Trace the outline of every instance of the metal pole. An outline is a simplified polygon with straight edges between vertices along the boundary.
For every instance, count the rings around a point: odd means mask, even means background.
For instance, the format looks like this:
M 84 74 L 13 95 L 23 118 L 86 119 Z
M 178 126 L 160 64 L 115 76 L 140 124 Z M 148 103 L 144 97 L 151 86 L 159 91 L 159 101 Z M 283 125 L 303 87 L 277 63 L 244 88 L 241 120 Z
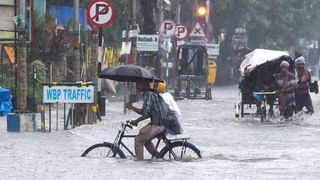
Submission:
M 68 129 L 66 127 L 66 103 L 64 103 L 64 130 Z
M 74 52 L 74 56 L 75 58 L 73 64 L 74 77 L 73 78 L 74 81 L 80 80 L 80 60 L 79 43 L 79 23 L 79 0 L 73 0 L 74 12 L 73 29 L 74 47 L 75 45 Z
M 180 24 L 181 22 L 181 0 L 178 0 L 178 4 L 177 13 L 177 23 Z
M 98 78 L 97 85 L 97 102 L 99 106 L 98 110 L 100 115 L 103 116 L 105 115 L 105 98 L 102 98 L 101 93 L 101 80 L 102 79 Z M 102 28 L 99 28 L 98 39 L 99 39 L 98 46 L 98 73 L 99 75 L 102 69 L 102 53 L 103 43 Z
M 51 132 L 51 104 L 49 104 L 49 132 Z
M 47 105 L 50 107 L 48 107 L 49 109 L 49 132 L 51 132 L 51 104 Z M 52 64 L 50 64 L 49 78 L 49 82 L 51 85 L 52 79 Z
M 131 1 L 127 2 L 129 3 L 128 5 L 129 7 L 127 9 L 126 14 L 128 18 L 127 17 L 126 28 L 126 40 L 124 41 L 128 42 L 129 40 L 129 29 L 131 17 L 131 13 L 128 11 L 131 11 L 132 6 L 132 2 Z M 123 108 L 124 106 L 123 111 L 125 115 L 127 112 L 126 104 L 128 100 L 127 97 L 128 94 L 127 83 L 124 83 L 124 87 L 123 85 L 124 91 L 124 101 Z M 126 60 L 125 64 L 128 64 L 128 54 L 126 54 Z
M 56 131 L 58 131 L 58 101 L 56 104 Z
M 72 104 L 71 119 L 72 117 L 71 123 L 72 121 L 72 128 L 75 128 L 75 117 L 74 116 L 75 106 L 76 105 Z
M 169 87 L 168 89 L 169 81 L 169 66 L 168 68 L 169 60 L 169 53 L 167 50 L 166 55 L 166 84 L 167 84 L 166 88 L 166 92 L 168 92 L 168 91 Z

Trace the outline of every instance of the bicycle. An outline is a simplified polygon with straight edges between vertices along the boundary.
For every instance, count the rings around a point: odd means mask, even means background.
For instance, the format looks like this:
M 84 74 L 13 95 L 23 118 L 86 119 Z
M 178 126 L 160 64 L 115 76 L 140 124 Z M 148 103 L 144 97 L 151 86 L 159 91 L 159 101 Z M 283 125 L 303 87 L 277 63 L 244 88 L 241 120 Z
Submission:
M 164 132 L 154 137 L 158 139 L 155 147 L 156 151 L 159 147 L 161 140 L 165 145 L 160 151 L 157 157 L 152 153 L 151 159 L 158 158 L 166 160 L 188 161 L 201 158 L 201 154 L 199 149 L 194 145 L 187 141 L 189 137 L 174 138 L 172 139 L 167 137 Z M 124 159 L 127 157 L 122 149 L 126 150 L 131 156 L 135 157 L 135 155 L 122 141 L 123 138 L 133 138 L 137 135 L 126 135 L 125 133 L 128 128 L 132 129 L 134 127 L 130 124 L 130 120 L 125 123 L 122 123 L 121 128 L 113 142 L 114 143 L 107 142 L 99 143 L 91 146 L 84 151 L 81 157 L 100 157 L 98 158 L 107 157 L 120 158 Z

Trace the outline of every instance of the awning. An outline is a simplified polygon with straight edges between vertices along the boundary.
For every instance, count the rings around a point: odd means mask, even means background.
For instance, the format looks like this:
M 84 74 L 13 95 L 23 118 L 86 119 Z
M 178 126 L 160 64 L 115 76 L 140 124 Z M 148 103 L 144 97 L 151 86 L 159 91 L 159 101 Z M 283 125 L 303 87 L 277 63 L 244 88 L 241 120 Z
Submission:
M 3 46 L 3 47 L 8 58 L 11 64 L 15 64 L 15 49 L 12 47 L 7 46 Z

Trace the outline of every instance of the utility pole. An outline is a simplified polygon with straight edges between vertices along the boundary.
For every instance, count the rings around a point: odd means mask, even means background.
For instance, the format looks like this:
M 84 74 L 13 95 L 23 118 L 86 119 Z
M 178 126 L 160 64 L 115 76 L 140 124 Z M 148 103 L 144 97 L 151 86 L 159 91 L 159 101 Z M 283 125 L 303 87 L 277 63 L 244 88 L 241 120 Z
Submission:
M 138 32 L 137 17 L 137 0 L 132 0 L 132 3 L 131 8 L 132 8 L 131 12 L 132 24 L 133 30 L 137 30 Z M 136 40 L 133 40 L 131 48 L 132 56 L 133 61 L 136 63 L 137 52 L 136 45 Z
M 18 55 L 17 62 L 17 84 L 17 107 L 18 111 L 23 112 L 26 110 L 27 104 L 27 72 L 26 74 L 27 69 L 26 50 L 25 21 L 26 8 L 26 4 L 25 0 L 20 0 L 19 3 L 19 14 L 20 18 L 18 22 L 18 50 L 17 57 Z
M 206 23 L 206 31 L 208 36 L 208 40 L 209 42 L 207 43 L 216 43 L 216 40 L 214 34 L 214 20 L 215 22 L 214 17 L 215 17 L 214 12 L 215 14 L 214 9 L 214 5 L 215 1 L 207 0 L 206 1 L 206 7 L 207 11 L 205 19 Z
M 178 0 L 177 5 L 177 14 L 176 18 L 177 20 L 177 24 L 180 24 L 181 22 L 181 0 Z
M 73 0 L 74 11 L 73 28 L 73 38 L 74 56 L 74 60 L 71 68 L 73 73 L 74 73 L 72 77 L 73 77 L 72 80 L 75 81 L 79 81 L 80 79 L 80 39 L 79 37 L 80 33 L 79 13 L 79 0 Z

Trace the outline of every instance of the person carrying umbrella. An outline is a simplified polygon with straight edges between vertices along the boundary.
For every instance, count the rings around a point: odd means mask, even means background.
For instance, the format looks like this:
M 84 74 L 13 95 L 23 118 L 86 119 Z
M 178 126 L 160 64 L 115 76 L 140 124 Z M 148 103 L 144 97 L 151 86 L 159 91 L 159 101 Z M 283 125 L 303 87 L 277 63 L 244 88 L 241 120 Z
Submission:
M 294 89 L 296 85 L 295 80 L 295 76 L 294 74 L 289 72 L 289 68 L 290 64 L 286 61 L 282 61 L 280 65 L 281 72 L 280 73 L 276 73 L 274 76 L 278 90 L 275 91 L 277 92 L 279 99 L 279 103 L 280 115 L 286 118 L 286 119 L 292 116 L 293 114 L 295 102 L 295 98 Z
M 160 108 L 161 102 L 161 98 L 155 90 L 149 87 L 149 82 L 145 81 L 139 81 L 136 83 L 137 91 L 143 92 L 143 105 L 141 109 L 133 106 L 132 102 L 127 102 L 126 107 L 131 110 L 132 110 L 141 115 L 140 117 L 136 119 L 131 121 L 131 125 L 136 125 L 140 122 L 149 118 L 150 118 L 151 122 L 142 128 L 140 130 L 138 134 L 135 138 L 135 143 L 134 148 L 135 146 L 136 160 L 144 160 L 143 151 L 144 144 L 149 153 L 154 155 L 157 157 L 158 152 L 156 152 L 153 144 L 151 141 L 153 138 L 163 132 L 164 132 L 165 128 L 164 124 L 162 121 Z
M 301 111 L 305 106 L 307 109 L 307 113 L 311 113 L 310 114 L 314 113 L 314 111 L 311 99 L 309 92 L 309 90 L 311 82 L 311 77 L 309 72 L 305 67 L 305 58 L 302 56 L 301 56 L 295 60 L 297 76 L 297 85 L 298 85 L 295 91 L 295 95 L 296 101 L 295 111 L 297 112 Z
M 147 149 L 152 155 L 157 157 L 158 153 L 156 152 L 153 144 L 151 141 L 154 137 L 162 133 L 166 130 L 178 130 L 174 133 L 179 134 L 181 129 L 176 127 L 175 119 L 170 116 L 170 112 L 167 106 L 164 105 L 164 102 L 154 86 L 150 87 L 149 84 L 162 83 L 164 82 L 154 74 L 151 70 L 137 65 L 130 64 L 128 65 L 121 65 L 107 68 L 102 71 L 99 75 L 100 78 L 112 79 L 113 80 L 125 82 L 136 82 L 137 92 L 143 92 L 143 104 L 142 108 L 138 108 L 133 106 L 132 102 L 126 103 L 126 108 L 132 110 L 141 115 L 140 117 L 130 122 L 132 125 L 136 125 L 140 122 L 149 118 L 151 119 L 151 122 L 142 128 L 140 130 L 139 134 L 135 138 L 135 151 L 137 160 L 143 160 L 143 146 L 145 145 Z

